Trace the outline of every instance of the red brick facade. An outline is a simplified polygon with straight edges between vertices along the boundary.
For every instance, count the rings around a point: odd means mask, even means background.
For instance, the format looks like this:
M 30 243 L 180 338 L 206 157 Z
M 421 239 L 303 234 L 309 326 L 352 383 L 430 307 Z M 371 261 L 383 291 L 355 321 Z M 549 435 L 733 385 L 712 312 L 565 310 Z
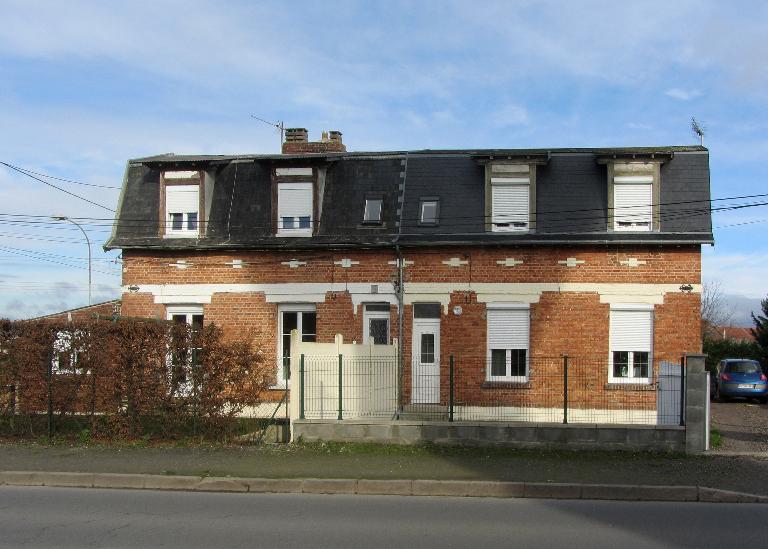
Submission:
M 479 293 L 471 285 L 500 283 L 517 284 L 667 285 L 653 313 L 653 357 L 675 359 L 685 352 L 701 352 L 700 294 L 677 289 L 683 284 L 699 285 L 701 277 L 699 246 L 595 246 L 568 247 L 440 248 L 419 251 L 405 250 L 405 279 L 406 287 L 403 334 L 406 396 L 411 388 L 410 363 L 413 308 L 409 303 L 409 284 L 446 284 L 460 287 L 449 291 L 449 303 L 442 310 L 440 329 L 441 363 L 441 402 L 447 400 L 449 355 L 456 357 L 456 397 L 459 402 L 481 403 L 490 389 L 508 396 L 509 401 L 526 405 L 542 405 L 543 392 L 531 389 L 538 375 L 546 375 L 548 367 L 560 368 L 560 355 L 594 359 L 594 382 L 587 390 L 601 393 L 601 402 L 605 402 L 605 391 L 609 391 L 608 372 L 610 302 L 601 301 L 601 293 L 577 287 L 563 289 L 547 286 L 530 305 L 530 356 L 533 362 L 529 386 L 494 387 L 486 381 L 486 303 L 478 300 Z M 308 252 L 252 251 L 142 252 L 124 251 L 123 285 L 131 289 L 123 295 L 122 315 L 164 318 L 167 306 L 158 303 L 147 287 L 160 285 L 335 284 L 322 301 L 313 300 L 317 314 L 317 342 L 330 342 L 338 332 L 347 341 L 363 341 L 363 306 L 353 306 L 353 294 L 343 288 L 347 284 L 383 285 L 397 282 L 396 255 L 390 250 Z M 268 359 L 276 364 L 279 299 L 270 301 L 264 291 L 222 292 L 214 288 L 209 302 L 202 305 L 206 322 L 214 322 L 230 330 L 256 329 Z M 632 396 L 640 409 L 654 404 L 655 392 L 645 387 Z M 390 337 L 397 337 L 397 308 L 391 305 Z M 391 291 L 378 299 L 375 294 L 356 302 L 383 301 L 395 302 Z M 557 382 L 548 382 L 547 392 L 558 391 Z M 242 260 L 242 268 L 233 268 L 232 259 Z M 509 257 L 520 263 L 508 267 L 504 263 Z M 537 363 L 538 357 L 549 357 L 557 360 Z M 568 257 L 584 262 L 567 266 Z M 301 297 L 295 295 L 284 301 L 301 302 Z M 352 260 L 352 265 L 344 268 L 343 258 Z M 461 315 L 453 314 L 455 306 L 461 306 Z

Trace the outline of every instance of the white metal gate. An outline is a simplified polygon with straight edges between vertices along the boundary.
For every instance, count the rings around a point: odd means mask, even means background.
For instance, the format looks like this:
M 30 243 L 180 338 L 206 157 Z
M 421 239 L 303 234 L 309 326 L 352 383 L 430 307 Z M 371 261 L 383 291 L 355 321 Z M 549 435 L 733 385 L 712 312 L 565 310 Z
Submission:
M 662 425 L 679 425 L 681 421 L 681 398 L 682 394 L 681 387 L 682 378 L 681 373 L 682 369 L 681 364 L 663 360 L 659 362 L 659 371 L 657 387 L 657 424 Z

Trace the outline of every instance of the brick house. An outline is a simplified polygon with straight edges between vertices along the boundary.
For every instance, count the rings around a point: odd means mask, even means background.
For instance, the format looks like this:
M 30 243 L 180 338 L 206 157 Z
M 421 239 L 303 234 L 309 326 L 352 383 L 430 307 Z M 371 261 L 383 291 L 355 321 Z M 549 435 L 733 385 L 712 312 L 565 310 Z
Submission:
M 113 233 L 105 248 L 123 250 L 122 314 L 197 323 L 214 322 L 230 330 L 257 328 L 274 367 L 274 399 L 290 386 L 283 373 L 293 328 L 307 341 L 330 342 L 338 332 L 346 341 L 390 343 L 397 337 L 403 362 L 403 399 L 415 403 L 445 402 L 448 356 L 455 355 L 462 365 L 456 385 L 460 398 L 482 400 L 484 391 L 503 389 L 510 399 L 532 400 L 535 357 L 592 357 L 599 392 L 618 386 L 636 387 L 639 402 L 654 397 L 646 390 L 655 382 L 657 358 L 700 352 L 701 245 L 713 243 L 710 218 L 708 150 L 698 146 L 617 148 L 613 149 L 446 150 L 347 152 L 339 131 L 323 135 L 322 141 L 310 142 L 305 129 L 288 129 L 281 155 L 183 156 L 168 154 L 128 161 Z

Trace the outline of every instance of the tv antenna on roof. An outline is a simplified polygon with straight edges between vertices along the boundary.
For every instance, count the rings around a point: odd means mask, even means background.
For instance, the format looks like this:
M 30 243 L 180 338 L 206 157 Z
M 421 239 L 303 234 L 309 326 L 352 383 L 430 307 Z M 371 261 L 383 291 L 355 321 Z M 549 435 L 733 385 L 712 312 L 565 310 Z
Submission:
M 691 128 L 694 134 L 699 137 L 701 146 L 704 146 L 705 128 L 702 124 L 695 119 L 695 117 L 691 117 Z
M 279 120 L 275 123 L 251 114 L 250 116 L 255 119 L 270 126 L 277 128 L 280 132 L 280 146 L 282 147 L 284 136 L 284 122 Z

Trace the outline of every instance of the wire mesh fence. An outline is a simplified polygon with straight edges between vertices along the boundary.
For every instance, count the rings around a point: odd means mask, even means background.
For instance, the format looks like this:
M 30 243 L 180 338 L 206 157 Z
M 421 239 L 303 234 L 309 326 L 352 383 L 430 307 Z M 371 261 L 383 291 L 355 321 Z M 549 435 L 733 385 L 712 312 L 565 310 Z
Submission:
M 463 357 L 450 355 L 441 365 L 412 362 L 400 370 L 395 359 L 348 359 L 340 355 L 328 357 L 303 356 L 299 383 L 300 417 L 307 419 L 335 419 L 346 420 L 372 418 L 410 420 L 469 422 L 499 422 L 679 425 L 684 423 L 684 367 L 681 359 L 645 359 L 641 356 L 627 364 L 622 356 L 600 357 L 516 357 L 509 353 L 502 357 Z

